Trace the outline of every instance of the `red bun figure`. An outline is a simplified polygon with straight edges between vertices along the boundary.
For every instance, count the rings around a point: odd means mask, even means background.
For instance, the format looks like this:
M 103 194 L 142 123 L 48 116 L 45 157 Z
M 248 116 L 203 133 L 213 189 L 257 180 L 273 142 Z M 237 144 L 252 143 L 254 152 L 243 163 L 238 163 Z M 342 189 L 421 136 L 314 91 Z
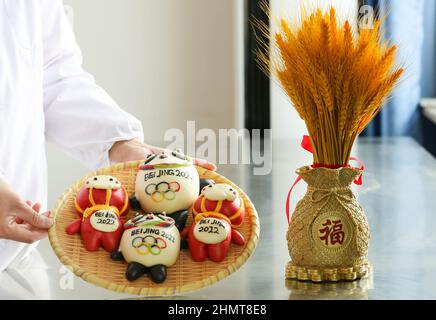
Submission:
M 81 219 L 76 220 L 69 224 L 66 229 L 67 234 L 72 235 L 76 234 L 80 232 L 86 249 L 91 252 L 98 251 L 101 246 L 108 252 L 112 252 L 118 249 L 123 230 L 124 221 L 123 217 L 129 212 L 129 198 L 126 190 L 117 179 L 111 176 L 94 176 L 86 181 L 85 185 L 78 193 L 75 200 L 75 208 L 81 216 Z
M 234 229 L 242 225 L 245 215 L 245 210 L 243 202 L 236 190 L 229 185 L 225 184 L 215 184 L 203 188 L 201 195 L 196 201 L 191 209 L 194 216 L 194 221 L 193 225 L 183 231 L 182 236 L 187 239 L 188 246 L 193 260 L 199 262 L 203 261 L 207 258 L 215 262 L 222 262 L 228 254 L 229 248 L 232 242 L 241 246 L 245 244 L 245 240 L 241 233 Z

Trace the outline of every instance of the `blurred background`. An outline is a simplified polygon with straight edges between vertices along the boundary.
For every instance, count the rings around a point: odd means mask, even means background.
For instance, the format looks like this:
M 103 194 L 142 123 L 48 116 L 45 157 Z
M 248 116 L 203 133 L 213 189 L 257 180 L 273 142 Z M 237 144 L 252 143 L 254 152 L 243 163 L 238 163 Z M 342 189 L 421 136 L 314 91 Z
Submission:
M 187 121 L 195 119 L 197 129 L 242 128 L 244 109 L 244 35 L 245 13 L 243 0 L 128 0 L 64 0 L 67 14 L 72 22 L 77 41 L 82 50 L 85 70 L 94 75 L 98 84 L 104 88 L 117 102 L 121 107 L 135 116 L 143 122 L 145 138 L 148 143 L 165 146 L 163 139 L 166 129 L 177 128 L 186 131 Z M 49 205 L 53 204 L 62 190 L 89 170 L 61 153 L 51 144 L 48 148 L 49 174 Z M 65 172 L 65 166 L 72 169 Z
M 304 124 L 298 117 L 279 87 L 261 73 L 256 66 L 252 52 L 255 47 L 255 39 L 248 20 L 252 15 L 265 19 L 265 15 L 259 10 L 259 1 L 249 0 L 92 0 L 65 0 L 66 10 L 72 22 L 77 40 L 83 52 L 85 69 L 94 75 L 98 83 L 117 101 L 120 106 L 143 121 L 145 134 L 147 142 L 164 145 L 163 136 L 167 129 L 174 128 L 185 130 L 187 120 L 195 120 L 197 129 L 206 128 L 214 129 L 225 128 L 273 129 L 273 138 L 278 139 L 300 138 L 305 132 Z M 387 107 L 366 132 L 366 136 L 412 136 L 435 155 L 436 149 L 433 139 L 436 134 L 436 102 L 430 98 L 435 96 L 435 24 L 436 4 L 434 0 L 389 1 L 385 0 L 323 0 L 324 5 L 332 4 L 355 23 L 364 12 L 359 10 L 363 4 L 373 5 L 381 13 L 390 12 L 385 28 L 386 35 L 400 44 L 400 59 L 408 66 L 408 73 Z M 48 146 L 48 154 L 50 175 L 49 205 L 53 204 L 58 194 L 74 180 L 85 174 L 88 170 L 62 154 L 52 146 Z M 274 12 L 285 11 L 289 14 L 296 13 L 301 3 L 316 3 L 320 0 L 269 0 Z

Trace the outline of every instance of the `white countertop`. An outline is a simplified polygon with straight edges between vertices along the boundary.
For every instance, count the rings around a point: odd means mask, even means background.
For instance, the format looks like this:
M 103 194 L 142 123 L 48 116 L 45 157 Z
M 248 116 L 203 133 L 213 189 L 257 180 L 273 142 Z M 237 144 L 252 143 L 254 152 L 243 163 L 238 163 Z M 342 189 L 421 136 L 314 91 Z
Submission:
M 287 229 L 284 210 L 286 194 L 295 178 L 294 169 L 310 163 L 310 155 L 299 148 L 298 142 L 274 141 L 273 170 L 269 176 L 253 176 L 251 166 L 220 166 L 219 172 L 234 181 L 250 196 L 259 213 L 261 224 L 261 237 L 255 254 L 240 270 L 226 279 L 208 288 L 177 297 L 179 299 L 399 299 L 436 299 L 436 221 L 436 160 L 412 140 L 407 138 L 382 140 L 376 139 L 361 140 L 355 150 L 365 163 L 367 170 L 364 177 L 364 186 L 355 188 L 358 198 L 367 213 L 372 233 L 369 258 L 375 269 L 371 277 L 357 282 L 333 284 L 314 284 L 284 280 L 284 270 L 289 258 L 285 236 Z M 47 240 L 44 240 L 33 254 L 20 265 L 0 275 L 0 298 L 73 299 L 122 299 L 131 297 L 98 288 L 68 273 L 54 254 Z M 304 194 L 305 187 L 303 182 L 293 195 L 294 202 Z

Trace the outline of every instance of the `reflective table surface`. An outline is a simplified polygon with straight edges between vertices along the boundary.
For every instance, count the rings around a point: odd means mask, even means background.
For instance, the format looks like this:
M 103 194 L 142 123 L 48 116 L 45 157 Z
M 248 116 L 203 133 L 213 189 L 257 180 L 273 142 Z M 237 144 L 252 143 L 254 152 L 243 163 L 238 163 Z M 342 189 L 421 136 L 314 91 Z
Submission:
M 284 271 L 289 258 L 285 236 L 287 227 L 284 210 L 286 194 L 296 177 L 294 169 L 310 163 L 311 155 L 299 148 L 299 141 L 273 141 L 272 172 L 267 176 L 253 175 L 253 165 L 219 165 L 219 172 L 239 185 L 251 198 L 259 213 L 261 224 L 261 237 L 256 251 L 249 261 L 236 273 L 209 288 L 175 297 L 175 299 L 436 299 L 436 162 L 434 158 L 410 138 L 392 138 L 387 139 L 361 139 L 357 145 L 354 154 L 359 156 L 366 164 L 363 187 L 354 187 L 359 201 L 364 207 L 370 224 L 372 235 L 369 258 L 374 270 L 370 277 L 354 282 L 318 284 L 285 280 Z M 68 273 L 54 254 L 47 240 L 44 240 L 32 254 L 19 265 L 0 275 L 0 298 L 61 299 L 127 299 L 132 297 L 98 288 Z M 292 196 L 293 206 L 305 191 L 305 185 L 301 182 Z

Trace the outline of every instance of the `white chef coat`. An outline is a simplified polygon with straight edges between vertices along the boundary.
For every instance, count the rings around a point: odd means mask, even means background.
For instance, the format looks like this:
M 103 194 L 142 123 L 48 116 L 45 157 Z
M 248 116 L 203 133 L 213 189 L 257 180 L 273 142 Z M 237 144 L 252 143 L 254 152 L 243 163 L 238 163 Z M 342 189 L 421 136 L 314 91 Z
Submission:
M 40 201 L 46 210 L 47 186 L 47 174 L 45 152 L 45 140 L 54 143 L 67 153 L 93 169 L 109 165 L 108 152 L 114 142 L 137 138 L 143 139 L 142 127 L 140 122 L 117 106 L 105 91 L 96 85 L 93 77 L 81 68 L 82 58 L 70 25 L 64 12 L 62 0 L 0 0 L 0 174 L 24 200 Z M 12 241 L 0 240 L 0 271 L 4 269 L 19 257 L 23 255 L 26 245 Z

